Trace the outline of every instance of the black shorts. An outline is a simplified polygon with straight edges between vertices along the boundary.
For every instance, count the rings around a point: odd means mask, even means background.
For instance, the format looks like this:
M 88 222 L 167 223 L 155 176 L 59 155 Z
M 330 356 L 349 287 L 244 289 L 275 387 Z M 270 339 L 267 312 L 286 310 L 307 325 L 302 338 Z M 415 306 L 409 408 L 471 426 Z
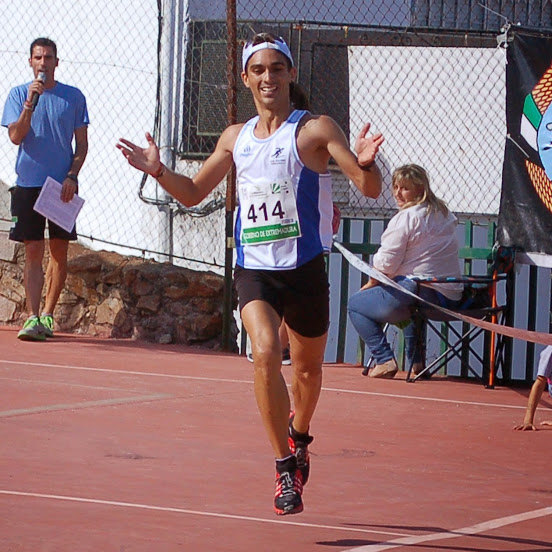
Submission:
M 25 187 L 17 186 L 11 189 L 11 206 L 12 224 L 10 228 L 9 238 L 14 241 L 20 242 L 29 241 L 38 241 L 44 239 L 44 233 L 47 219 L 33 209 L 35 203 L 41 191 L 41 187 Z M 68 240 L 77 240 L 76 225 L 72 232 L 68 232 L 51 221 L 48 220 L 48 232 L 49 238 L 54 238 Z
M 235 266 L 234 275 L 235 286 L 238 294 L 240 312 L 247 303 L 255 300 L 261 300 L 269 303 L 292 330 L 305 337 L 318 337 L 323 335 L 327 332 L 329 325 L 329 286 L 324 256 L 321 254 L 298 268 L 290 270 L 270 270 L 248 269 L 239 266 Z

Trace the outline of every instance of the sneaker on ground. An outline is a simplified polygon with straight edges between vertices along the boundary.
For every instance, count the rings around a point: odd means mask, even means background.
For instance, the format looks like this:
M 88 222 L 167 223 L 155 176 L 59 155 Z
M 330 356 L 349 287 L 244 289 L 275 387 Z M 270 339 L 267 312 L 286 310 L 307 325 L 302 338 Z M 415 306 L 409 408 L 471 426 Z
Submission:
M 291 365 L 291 359 L 290 352 L 288 348 L 286 348 L 282 350 L 282 365 Z M 247 359 L 248 361 L 253 363 L 254 362 L 253 355 L 251 352 L 247 354 Z
M 44 328 L 46 337 L 53 337 L 54 335 L 54 321 L 52 316 L 50 315 L 43 315 L 40 317 L 40 321 Z
M 286 515 L 299 513 L 303 511 L 302 492 L 302 478 L 300 470 L 297 469 L 295 457 L 292 457 L 284 462 L 285 466 L 282 466 L 280 462 L 277 462 L 276 475 L 276 487 L 274 503 L 274 510 L 277 515 Z
M 295 412 L 291 412 L 289 420 L 289 430 L 288 443 L 290 450 L 295 456 L 297 460 L 297 466 L 301 473 L 303 486 L 307 483 L 310 472 L 310 456 L 308 446 L 313 442 L 314 438 L 307 433 L 303 434 L 297 432 L 293 427 L 293 423 Z
M 17 335 L 18 339 L 26 341 L 42 341 L 46 340 L 46 336 L 45 329 L 38 317 L 30 317 L 24 324 L 22 328 Z
M 290 352 L 289 348 L 284 348 L 282 351 L 282 365 L 291 365 L 292 361 L 291 360 Z

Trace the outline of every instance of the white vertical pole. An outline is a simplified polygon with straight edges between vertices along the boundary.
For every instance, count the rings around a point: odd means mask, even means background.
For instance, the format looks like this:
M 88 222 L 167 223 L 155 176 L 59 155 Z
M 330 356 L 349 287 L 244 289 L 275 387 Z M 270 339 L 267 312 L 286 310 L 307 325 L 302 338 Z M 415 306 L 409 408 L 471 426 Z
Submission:
M 175 168 L 175 160 L 173 139 L 174 99 L 175 34 L 178 14 L 175 0 L 162 0 L 160 28 L 161 35 L 160 40 L 160 76 L 159 95 L 160 109 L 159 134 L 157 138 L 160 150 L 161 162 L 171 169 Z M 172 254 L 172 214 L 169 206 L 163 206 L 159 209 L 165 216 L 160 217 L 158 245 L 159 250 L 169 255 L 169 261 Z M 168 200 L 170 196 L 159 186 L 160 199 Z M 165 255 L 160 255 L 159 261 L 168 261 Z

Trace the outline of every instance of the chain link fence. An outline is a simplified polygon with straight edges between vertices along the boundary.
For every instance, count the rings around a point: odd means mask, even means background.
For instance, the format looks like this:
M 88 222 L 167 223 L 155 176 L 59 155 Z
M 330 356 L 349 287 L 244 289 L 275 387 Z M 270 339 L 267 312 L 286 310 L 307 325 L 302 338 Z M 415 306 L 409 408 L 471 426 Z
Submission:
M 182 127 L 182 107 L 174 99 L 182 96 L 183 75 L 174 73 L 183 69 L 187 57 L 185 19 L 182 3 L 139 0 L 131 3 L 106 0 L 90 3 L 78 0 L 69 4 L 56 0 L 50 0 L 39 6 L 27 0 L 20 2 L 11 1 L 0 4 L 0 17 L 19 22 L 4 31 L 0 54 L 1 64 L 0 95 L 2 107 L 11 87 L 33 80 L 29 62 L 31 41 L 40 36 L 46 36 L 57 42 L 59 65 L 56 71 L 57 80 L 80 88 L 86 96 L 90 118 L 88 156 L 79 178 L 79 193 L 86 201 L 76 224 L 80 241 L 93 248 L 112 250 L 122 253 L 178 263 L 200 270 L 223 270 L 224 227 L 221 223 L 219 195 L 206 201 L 204 206 L 187 210 L 166 195 L 156 182 L 128 166 L 115 146 L 120 136 L 145 145 L 144 132 L 149 131 L 155 135 L 167 165 L 176 166 L 178 146 Z M 8 232 L 10 218 L 8 189 L 16 182 L 15 163 L 17 151 L 4 130 L 0 146 L 0 231 Z M 193 165 L 182 169 L 194 173 L 198 167 Z M 170 126 L 166 122 L 169 118 L 174 120 Z
M 238 54 L 244 41 L 256 32 L 270 32 L 284 37 L 292 49 L 298 70 L 298 80 L 309 96 L 313 112 L 330 114 L 340 125 L 353 143 L 364 122 L 372 122 L 371 132 L 382 132 L 386 139 L 378 160 L 384 176 L 384 194 L 375 202 L 361 197 L 334 165 L 330 167 L 334 177 L 334 199 L 345 217 L 389 217 L 396 209 L 389 188 L 392 170 L 401 164 L 414 162 L 425 166 L 432 177 L 436 192 L 447 201 L 453 211 L 468 215 L 497 215 L 499 202 L 505 131 L 505 50 L 498 46 L 496 35 L 468 38 L 464 35 L 443 36 L 425 31 L 374 30 L 369 27 L 353 27 L 344 24 L 278 23 L 257 20 L 238 22 Z M 191 64 L 192 73 L 187 81 L 187 109 L 190 116 L 185 124 L 179 153 L 182 158 L 206 157 L 212 150 L 218 137 L 226 125 L 226 26 L 224 22 L 191 23 L 191 44 L 200 44 L 192 54 L 200 60 Z M 237 121 L 245 121 L 255 113 L 249 91 L 238 80 L 237 101 Z
M 239 60 L 243 43 L 256 32 L 267 31 L 285 38 L 292 50 L 298 71 L 298 81 L 308 94 L 313 112 L 332 115 L 353 143 L 364 122 L 372 122 L 371 132 L 382 132 L 386 140 L 377 159 L 384 178 L 384 194 L 376 201 L 362 198 L 334 165 L 330 167 L 334 177 L 334 199 L 345 217 L 364 219 L 388 219 L 396 211 L 389 189 L 392 170 L 403 163 L 419 163 L 428 170 L 435 190 L 462 219 L 487 225 L 498 212 L 505 133 L 505 29 L 514 23 L 552 30 L 552 5 L 550 1 L 446 0 L 363 2 L 359 0 L 237 2 L 235 22 L 226 12 L 230 2 L 189 0 L 137 0 L 133 2 L 48 0 L 39 6 L 29 0 L 8 1 L 0 5 L 0 15 L 15 24 L 5 27 L 0 52 L 0 97 L 4 102 L 11 87 L 31 80 L 28 49 L 33 39 L 45 35 L 57 42 L 59 61 L 56 79 L 80 88 L 87 98 L 90 117 L 88 157 L 80 176 L 80 193 L 86 202 L 76 225 L 81 241 L 92 247 L 167 261 L 195 269 L 224 273 L 229 260 L 226 239 L 232 198 L 226 198 L 226 181 L 216 188 L 198 207 L 186 208 L 166 195 L 156 181 L 129 167 L 115 147 L 120 136 L 145 145 L 144 131 L 153 132 L 166 165 L 190 176 L 196 173 L 228 123 L 229 97 L 228 56 Z M 16 148 L 4 133 L 0 148 L 0 231 L 6 232 L 10 221 L 8 187 L 14 185 Z M 238 66 L 236 101 L 237 121 L 245 121 L 255 113 L 250 94 L 241 83 Z M 236 28 L 236 41 L 227 40 L 232 26 Z
M 228 120 L 228 79 L 226 71 L 228 50 L 239 56 L 243 42 L 255 32 L 267 31 L 283 36 L 290 43 L 298 69 L 298 81 L 308 93 L 314 112 L 331 114 L 353 141 L 365 120 L 387 137 L 379 159 L 385 181 L 385 193 L 376 202 L 360 197 L 334 166 L 334 199 L 346 217 L 388 217 L 395 211 L 389 188 L 390 174 L 397 165 L 413 161 L 427 167 L 437 193 L 458 213 L 471 217 L 497 214 L 504 135 L 504 88 L 505 55 L 496 38 L 507 21 L 550 26 L 551 10 L 548 2 L 358 2 L 261 2 L 237 4 L 237 45 L 227 45 L 226 2 L 139 0 L 131 4 L 102 0 L 92 4 L 79 0 L 70 4 L 50 0 L 39 7 L 27 0 L 3 3 L 0 14 L 18 24 L 5 29 L 1 58 L 0 98 L 6 99 L 10 87 L 31 80 L 28 48 L 34 37 L 47 36 L 57 42 L 60 62 L 56 75 L 59 80 L 81 88 L 87 98 L 91 122 L 89 129 L 89 155 L 81 174 L 80 191 L 86 202 L 78 221 L 80 239 L 91 246 L 171 261 L 199 269 L 223 271 L 226 184 L 219 186 L 202 204 L 188 210 L 167 196 L 155 181 L 128 167 L 114 146 L 121 135 L 142 144 L 145 130 L 153 131 L 167 164 L 191 176 L 212 151 Z M 10 215 L 6 188 L 14 184 L 16 148 L 6 135 L 0 143 L 1 212 L 4 232 Z M 238 77 L 237 120 L 244 121 L 255 112 L 249 94 Z

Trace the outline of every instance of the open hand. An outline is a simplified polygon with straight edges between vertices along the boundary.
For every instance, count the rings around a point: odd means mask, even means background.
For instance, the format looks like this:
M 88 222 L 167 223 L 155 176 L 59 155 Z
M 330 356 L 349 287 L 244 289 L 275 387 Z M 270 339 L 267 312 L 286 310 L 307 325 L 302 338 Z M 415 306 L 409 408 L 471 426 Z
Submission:
M 369 289 L 377 286 L 380 285 L 380 282 L 374 278 L 373 277 L 369 277 L 369 279 L 367 283 L 360 288 L 360 290 L 367 290 Z
M 363 166 L 368 165 L 374 161 L 380 147 L 384 141 L 383 135 L 380 132 L 370 136 L 367 135 L 372 123 L 366 123 L 360 133 L 355 142 L 355 151 L 357 155 L 358 163 Z
M 121 138 L 116 146 L 122 153 L 125 157 L 130 165 L 140 170 L 149 174 L 157 174 L 161 166 L 159 149 L 148 131 L 145 135 L 148 145 L 146 148 L 142 148 L 125 139 Z
M 513 428 L 514 430 L 523 431 L 537 431 L 537 429 L 533 424 L 529 423 L 523 423 L 518 425 L 517 425 Z

